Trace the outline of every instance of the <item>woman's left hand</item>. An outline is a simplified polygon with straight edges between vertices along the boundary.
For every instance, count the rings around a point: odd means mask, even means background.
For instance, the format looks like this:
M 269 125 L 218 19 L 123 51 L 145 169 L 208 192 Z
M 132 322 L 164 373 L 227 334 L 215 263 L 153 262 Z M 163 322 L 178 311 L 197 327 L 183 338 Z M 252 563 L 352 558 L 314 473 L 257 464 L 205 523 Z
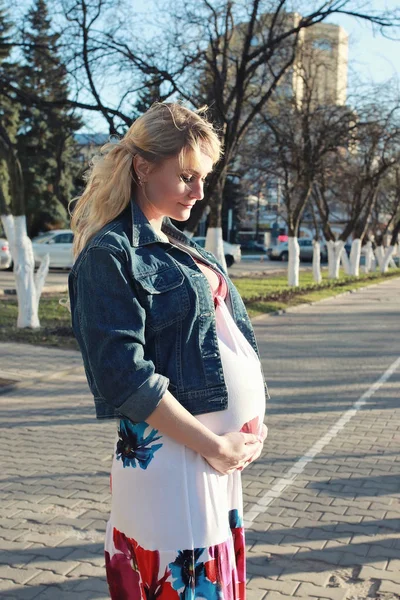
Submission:
M 263 422 L 263 427 L 262 432 L 259 438 L 260 442 L 255 453 L 251 456 L 251 459 L 246 462 L 244 466 L 239 468 L 238 470 L 242 470 L 250 464 L 259 458 L 262 452 L 263 448 L 264 442 L 268 434 L 268 428 Z

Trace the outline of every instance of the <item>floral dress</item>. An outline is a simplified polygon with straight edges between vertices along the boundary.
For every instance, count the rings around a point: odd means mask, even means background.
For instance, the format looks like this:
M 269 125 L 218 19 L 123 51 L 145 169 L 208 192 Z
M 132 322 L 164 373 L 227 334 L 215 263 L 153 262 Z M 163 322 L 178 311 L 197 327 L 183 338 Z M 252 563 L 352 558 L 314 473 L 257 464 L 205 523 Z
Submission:
M 123 418 L 119 423 L 111 475 L 112 487 L 112 508 L 106 531 L 105 552 L 107 579 L 112 600 L 193 600 L 199 598 L 210 600 L 245 600 L 246 594 L 245 545 L 243 523 L 243 505 L 240 469 L 224 476 L 212 468 L 202 456 L 149 426 L 146 422 L 135 424 Z M 264 383 L 259 360 L 254 350 L 235 324 L 224 300 L 228 291 L 225 277 L 195 257 L 197 265 L 209 281 L 214 297 L 218 341 L 228 393 L 229 404 L 227 410 L 197 415 L 197 419 L 218 435 L 233 431 L 261 434 L 265 410 Z

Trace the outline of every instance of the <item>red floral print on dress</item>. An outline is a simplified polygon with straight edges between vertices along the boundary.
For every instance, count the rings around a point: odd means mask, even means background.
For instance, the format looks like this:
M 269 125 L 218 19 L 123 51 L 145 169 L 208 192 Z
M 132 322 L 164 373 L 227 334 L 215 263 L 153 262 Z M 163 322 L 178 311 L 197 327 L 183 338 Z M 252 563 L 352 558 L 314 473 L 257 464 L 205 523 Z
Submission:
M 114 546 L 118 552 L 111 557 L 109 553 L 105 552 L 107 579 L 111 600 L 178 600 L 179 596 L 167 580 L 171 573 L 167 567 L 163 576 L 159 580 L 159 573 L 160 559 L 158 551 L 145 550 L 133 539 L 126 536 L 114 528 L 113 533 Z

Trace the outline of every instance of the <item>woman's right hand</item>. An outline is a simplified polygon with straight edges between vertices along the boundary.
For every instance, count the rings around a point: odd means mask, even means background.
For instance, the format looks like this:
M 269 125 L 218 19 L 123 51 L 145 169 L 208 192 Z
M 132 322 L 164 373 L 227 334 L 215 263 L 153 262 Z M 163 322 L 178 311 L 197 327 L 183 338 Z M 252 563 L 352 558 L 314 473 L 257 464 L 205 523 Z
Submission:
M 262 443 L 257 435 L 251 433 L 235 432 L 230 432 L 219 437 L 219 452 L 213 455 L 203 455 L 206 461 L 216 470 L 222 474 L 230 474 L 250 461 L 252 457 Z

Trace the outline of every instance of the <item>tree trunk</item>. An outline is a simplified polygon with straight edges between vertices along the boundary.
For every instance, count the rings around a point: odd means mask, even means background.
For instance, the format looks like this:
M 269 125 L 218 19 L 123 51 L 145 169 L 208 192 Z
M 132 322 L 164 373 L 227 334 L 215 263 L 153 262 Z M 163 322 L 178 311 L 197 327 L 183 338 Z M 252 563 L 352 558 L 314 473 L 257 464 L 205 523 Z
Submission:
M 31 241 L 27 234 L 24 186 L 21 166 L 16 149 L 6 131 L 0 124 L 0 155 L 6 160 L 10 177 L 11 207 L 6 206 L 3 193 L 0 194 L 0 217 L 9 245 L 14 265 L 14 273 L 18 303 L 18 309 L 17 328 L 40 328 L 38 313 L 40 295 L 48 272 L 49 256 L 45 257 L 35 278 L 34 275 L 34 256 Z
M 18 304 L 18 311 L 17 328 L 30 328 L 35 329 L 40 328 L 38 313 L 39 301 L 42 289 L 48 272 L 49 260 L 48 254 L 44 259 L 35 278 L 34 275 L 34 257 L 31 240 L 27 235 L 25 215 L 15 216 L 9 214 L 0 216 L 9 244 L 14 264 L 14 274 L 16 285 Z
M 358 277 L 359 275 L 359 270 L 361 251 L 361 247 L 362 243 L 361 239 L 358 238 L 353 240 L 351 248 L 350 259 L 350 275 Z
M 313 278 L 315 282 L 319 284 L 322 280 L 320 260 L 321 259 L 320 254 L 320 242 L 318 241 L 314 241 L 313 254 Z
M 206 235 L 206 244 L 205 246 L 207 251 L 212 252 L 220 264 L 227 270 L 223 245 L 222 226 L 222 199 L 223 189 L 225 182 L 225 177 L 222 183 L 222 179 L 216 186 L 210 199 L 210 211 L 208 219 L 208 227 Z
M 396 247 L 391 245 L 385 250 L 381 266 L 381 272 L 385 274 L 388 270 L 390 264 L 391 267 L 396 267 L 392 257 L 393 257 Z
M 350 263 L 349 258 L 345 249 L 343 249 L 340 260 L 346 275 L 350 275 L 351 274 Z
M 328 255 L 328 277 L 331 279 L 338 279 L 341 259 L 343 253 L 345 253 L 344 246 L 344 241 L 340 240 L 336 241 L 331 240 L 327 241 Z
M 365 258 L 364 273 L 369 273 L 372 269 L 372 265 L 374 260 L 374 256 L 372 248 L 372 242 L 368 241 L 365 246 Z
M 224 251 L 222 233 L 222 227 L 208 227 L 206 237 L 206 242 L 205 247 L 208 251 L 213 253 L 216 258 L 227 272 L 227 267 L 225 259 L 225 255 Z
M 380 271 L 382 272 L 384 260 L 384 250 L 382 245 L 377 245 L 375 249 L 375 257 Z
M 299 279 L 300 257 L 300 249 L 297 237 L 289 237 L 288 240 L 289 260 L 288 265 L 288 285 L 290 286 L 299 287 Z

